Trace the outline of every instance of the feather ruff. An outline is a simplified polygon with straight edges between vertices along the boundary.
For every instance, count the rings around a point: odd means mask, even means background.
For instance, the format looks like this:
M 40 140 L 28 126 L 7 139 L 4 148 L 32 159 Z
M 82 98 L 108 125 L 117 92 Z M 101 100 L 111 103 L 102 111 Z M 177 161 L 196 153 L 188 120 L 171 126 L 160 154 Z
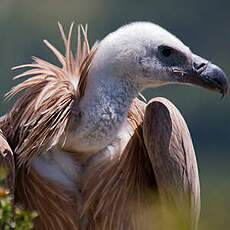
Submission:
M 71 39 L 73 28 L 73 22 L 69 30 L 68 37 L 66 37 L 62 26 L 59 22 L 59 27 L 62 38 L 64 42 L 66 51 L 64 56 L 50 43 L 46 39 L 44 42 L 57 58 L 61 64 L 62 68 L 36 57 L 33 57 L 34 63 L 15 67 L 12 69 L 29 68 L 30 69 L 15 77 L 15 79 L 27 76 L 31 77 L 11 89 L 6 96 L 8 100 L 23 90 L 21 95 L 17 98 L 10 111 L 1 121 L 1 126 L 17 158 L 17 162 L 18 166 L 26 165 L 28 168 L 31 164 L 31 161 L 38 152 L 47 151 L 58 144 L 60 138 L 63 134 L 70 115 L 73 102 L 77 100 L 83 96 L 86 85 L 88 73 L 95 53 L 97 49 L 97 43 L 90 49 L 87 37 L 87 27 L 78 26 L 78 36 L 76 53 L 74 58 L 71 48 Z M 83 43 L 82 41 L 81 34 L 83 34 Z

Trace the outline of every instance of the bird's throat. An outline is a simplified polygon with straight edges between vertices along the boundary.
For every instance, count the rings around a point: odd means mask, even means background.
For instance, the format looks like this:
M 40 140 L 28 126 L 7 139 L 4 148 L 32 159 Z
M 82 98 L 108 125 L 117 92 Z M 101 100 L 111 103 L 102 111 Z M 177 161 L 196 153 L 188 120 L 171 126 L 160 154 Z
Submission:
M 86 152 L 97 152 L 103 149 L 115 139 L 118 133 L 127 117 L 128 111 L 133 100 L 138 95 L 138 90 L 136 86 L 123 78 L 110 75 L 89 76 L 84 96 L 79 103 L 78 108 L 82 115 L 74 132 L 71 137 L 75 139 L 71 142 L 76 144 L 79 151 Z

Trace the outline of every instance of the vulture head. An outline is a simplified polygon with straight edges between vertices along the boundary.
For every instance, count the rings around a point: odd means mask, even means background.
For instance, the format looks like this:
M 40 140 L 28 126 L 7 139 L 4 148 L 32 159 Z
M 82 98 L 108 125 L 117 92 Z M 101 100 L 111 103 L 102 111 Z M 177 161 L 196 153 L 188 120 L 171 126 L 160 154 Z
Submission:
M 177 38 L 166 30 L 155 24 L 147 22 L 136 22 L 122 27 L 110 34 L 101 41 L 99 48 L 95 57 L 95 69 L 108 69 L 108 67 L 119 76 L 127 78 L 128 77 L 137 87 L 139 91 L 147 87 L 154 87 L 167 84 L 175 83 L 179 83 L 202 87 L 214 91 L 221 93 L 224 97 L 228 90 L 228 86 L 226 77 L 223 71 L 217 66 L 211 63 L 211 62 L 192 53 L 190 49 Z

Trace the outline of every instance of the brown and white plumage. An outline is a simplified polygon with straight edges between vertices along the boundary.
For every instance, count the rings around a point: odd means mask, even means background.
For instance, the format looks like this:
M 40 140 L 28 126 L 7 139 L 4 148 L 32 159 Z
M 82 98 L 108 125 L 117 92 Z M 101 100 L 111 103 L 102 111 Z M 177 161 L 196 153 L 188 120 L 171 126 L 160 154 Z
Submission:
M 16 179 L 17 183 L 15 187 L 16 202 L 31 210 L 37 210 L 39 214 L 39 220 L 35 220 L 35 229 L 66 229 L 69 225 L 69 229 L 74 229 L 78 227 L 79 219 L 76 211 L 77 209 L 75 194 L 57 183 L 46 180 L 37 173 L 33 168 L 28 171 L 34 156 L 39 152 L 46 151 L 59 144 L 59 140 L 65 129 L 71 110 L 71 106 L 74 101 L 83 94 L 84 86 L 87 75 L 93 55 L 96 50 L 96 46 L 90 50 L 86 35 L 87 29 L 81 28 L 84 36 L 83 45 L 81 48 L 80 25 L 78 28 L 78 38 L 76 55 L 75 59 L 70 49 L 70 41 L 72 32 L 73 24 L 71 25 L 68 38 L 65 37 L 62 26 L 59 24 L 60 29 L 66 48 L 66 54 L 64 56 L 46 40 L 45 43 L 53 52 L 63 66 L 61 68 L 34 56 L 34 63 L 16 67 L 13 69 L 20 68 L 31 67 L 33 68 L 17 76 L 16 78 L 33 75 L 36 75 L 31 77 L 15 87 L 6 96 L 10 98 L 24 89 L 22 94 L 16 101 L 8 114 L 1 118 L 1 126 L 13 150 L 16 161 L 16 170 L 13 164 L 10 170 L 16 174 Z M 8 161 L 9 155 L 2 160 L 2 164 L 14 163 L 14 159 Z M 0 149 L 4 148 L 7 143 L 3 142 Z M 6 152 L 1 151 L 2 155 Z M 13 186 L 12 181 L 9 185 Z
M 15 68 L 33 68 L 16 77 L 32 76 L 12 89 L 8 94 L 9 98 L 23 91 L 7 114 L 0 121 L 0 126 L 14 154 L 16 166 L 12 165 L 12 172 L 16 171 L 15 202 L 31 210 L 37 210 L 39 215 L 35 222 L 35 229 L 107 229 L 111 230 L 128 229 L 147 229 L 158 228 L 158 203 L 171 206 L 173 213 L 176 209 L 180 215 L 183 209 L 188 211 L 188 225 L 194 229 L 198 221 L 200 201 L 198 172 L 195 155 L 190 135 L 185 122 L 177 109 L 167 99 L 157 98 L 146 104 L 135 98 L 143 88 L 173 83 L 193 84 L 227 94 L 227 82 L 222 70 L 194 54 L 176 38 L 161 28 L 151 23 L 133 23 L 122 28 L 106 37 L 102 42 L 90 49 L 87 40 L 87 29 L 82 28 L 83 38 L 83 48 L 81 49 L 80 27 L 79 26 L 76 56 L 72 54 L 70 46 L 73 24 L 70 28 L 68 38 L 65 37 L 62 26 L 58 24 L 65 44 L 66 52 L 65 57 L 49 43 L 44 41 L 61 63 L 62 67 L 58 67 L 38 58 L 34 58 L 34 63 L 20 66 Z M 167 59 L 169 49 L 174 55 L 172 59 Z M 2 158 L 1 163 L 7 162 L 7 158 Z
M 173 104 L 164 98 L 154 98 L 147 105 L 145 111 L 145 117 L 142 123 L 138 125 L 136 132 L 132 137 L 126 147 L 121 156 L 117 156 L 111 163 L 110 160 L 102 162 L 97 168 L 95 172 L 86 176 L 85 194 L 86 194 L 85 210 L 89 209 L 92 210 L 94 219 L 98 220 L 104 224 L 97 229 L 121 229 L 121 223 L 132 222 L 132 226 L 126 226 L 125 229 L 152 229 L 160 227 L 164 229 L 169 227 L 166 219 L 159 218 L 159 208 L 156 204 L 159 197 L 164 208 L 172 205 L 173 212 L 183 214 L 182 217 L 187 219 L 186 227 L 190 226 L 189 221 L 194 229 L 199 218 L 200 198 L 200 192 L 198 170 L 192 142 L 186 123 L 180 113 Z
M 86 82 L 87 75 L 93 56 L 97 48 L 97 44 L 90 50 L 86 34 L 88 29 L 78 26 L 78 38 L 76 56 L 74 57 L 70 49 L 70 41 L 72 32 L 73 24 L 71 25 L 68 38 L 65 37 L 62 26 L 58 24 L 66 47 L 66 52 L 65 57 L 54 47 L 49 42 L 45 40 L 45 44 L 51 49 L 62 65 L 61 68 L 34 56 L 34 63 L 14 67 L 13 69 L 32 67 L 33 68 L 14 78 L 36 75 L 26 80 L 15 87 L 7 94 L 7 98 L 11 98 L 22 90 L 25 90 L 22 95 L 17 99 L 9 113 L 1 118 L 1 126 L 10 144 L 14 150 L 14 154 L 17 159 L 16 162 L 17 166 L 15 170 L 13 155 L 7 156 L 3 159 L 1 165 L 10 164 L 8 167 L 12 173 L 11 179 L 8 184 L 14 188 L 14 175 L 16 170 L 16 202 L 31 210 L 37 210 L 39 214 L 39 221 L 35 220 L 35 227 L 38 229 L 58 229 L 56 228 L 65 229 L 70 223 L 70 230 L 79 225 L 79 219 L 76 212 L 77 208 L 75 195 L 57 183 L 44 180 L 33 168 L 27 172 L 31 165 L 33 158 L 38 152 L 47 151 L 56 145 L 60 144 L 59 140 L 67 124 L 71 110 L 71 105 L 83 96 Z M 4 138 L 0 148 L 6 148 L 10 152 L 10 148 Z M 130 114 L 130 124 L 135 124 L 135 115 Z M 83 46 L 81 47 L 80 27 L 84 35 Z M 54 220 L 52 214 L 50 217 L 50 212 L 54 212 Z M 137 105 L 133 103 L 133 111 Z M 5 149 L 2 154 L 6 153 Z M 44 193 L 48 196 L 48 200 Z

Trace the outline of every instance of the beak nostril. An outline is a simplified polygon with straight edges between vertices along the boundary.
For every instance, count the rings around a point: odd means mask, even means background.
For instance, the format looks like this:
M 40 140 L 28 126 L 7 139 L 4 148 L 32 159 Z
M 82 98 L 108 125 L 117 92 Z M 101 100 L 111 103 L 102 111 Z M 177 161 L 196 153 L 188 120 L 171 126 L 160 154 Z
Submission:
M 195 61 L 193 65 L 196 70 L 200 70 L 201 68 L 205 67 L 207 63 L 197 63 Z

